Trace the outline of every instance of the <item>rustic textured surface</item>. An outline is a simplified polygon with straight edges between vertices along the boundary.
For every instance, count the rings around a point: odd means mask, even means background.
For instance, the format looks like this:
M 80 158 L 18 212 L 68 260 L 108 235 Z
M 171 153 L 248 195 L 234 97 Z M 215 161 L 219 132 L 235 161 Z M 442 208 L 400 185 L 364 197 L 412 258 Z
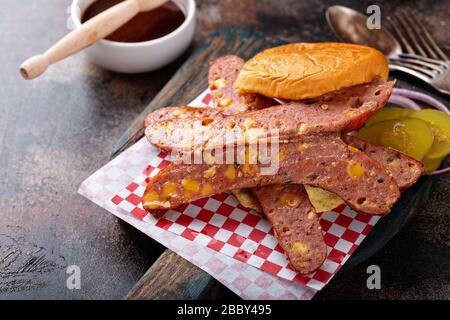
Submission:
M 78 187 L 85 178 L 108 160 L 110 150 L 122 133 L 177 69 L 183 59 L 157 72 L 140 75 L 120 75 L 101 70 L 86 62 L 82 53 L 52 68 L 41 78 L 32 82 L 26 82 L 20 78 L 16 67 L 26 58 L 41 51 L 67 32 L 66 25 L 68 0 L 29 0 L 15 1 L 9 0 L 7 6 L 9 13 L 0 20 L 0 30 L 9 30 L 1 37 L 0 74 L 0 195 L 0 298 L 122 298 L 151 265 L 163 250 L 160 246 L 75 193 Z M 327 288 L 317 295 L 318 299 L 357 298 L 450 298 L 450 244 L 449 211 L 450 177 L 438 178 L 435 191 L 426 206 L 382 251 L 356 268 L 338 275 Z M 308 40 L 312 41 L 335 40 L 325 22 L 323 11 L 335 1 L 262 1 L 250 0 L 228 1 L 197 1 L 200 12 L 196 43 L 200 43 L 210 31 L 229 24 L 245 25 L 289 41 Z M 398 4 L 415 9 L 441 46 L 449 51 L 448 17 L 450 13 L 448 1 L 382 1 L 382 12 L 389 12 Z M 378 264 L 382 270 L 382 290 L 367 291 L 365 270 L 369 264 Z M 82 289 L 71 291 L 66 288 L 66 265 L 79 264 L 82 274 Z M 343 1 L 339 2 L 363 11 L 371 1 Z M 211 290 L 214 296 L 233 296 L 219 285 Z
M 192 264 L 186 262 L 183 258 L 167 249 L 141 279 L 128 294 L 126 298 L 132 300 L 152 299 L 161 300 L 170 300 L 183 298 L 189 300 L 210 298 L 208 299 L 231 298 L 235 297 L 219 283 L 206 273 L 200 270 Z

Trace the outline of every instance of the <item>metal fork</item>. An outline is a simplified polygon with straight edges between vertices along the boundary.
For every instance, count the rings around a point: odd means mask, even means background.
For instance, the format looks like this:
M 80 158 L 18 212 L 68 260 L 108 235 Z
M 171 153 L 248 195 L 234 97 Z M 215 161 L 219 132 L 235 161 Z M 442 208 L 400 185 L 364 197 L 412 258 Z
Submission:
M 398 70 L 419 78 L 432 86 L 437 90 L 443 93 L 450 95 L 450 61 L 446 54 L 439 48 L 429 33 L 418 19 L 414 16 L 413 12 L 400 10 L 388 18 L 395 36 L 398 38 L 404 52 L 389 57 L 390 68 L 394 70 Z

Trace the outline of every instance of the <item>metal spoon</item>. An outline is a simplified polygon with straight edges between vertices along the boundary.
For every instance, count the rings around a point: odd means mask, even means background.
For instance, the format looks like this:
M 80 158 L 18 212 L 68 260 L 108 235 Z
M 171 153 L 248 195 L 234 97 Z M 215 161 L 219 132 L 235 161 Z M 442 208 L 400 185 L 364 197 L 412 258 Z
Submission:
M 402 53 L 402 49 L 400 45 L 390 33 L 383 29 L 369 29 L 366 24 L 368 17 L 352 9 L 342 6 L 336 5 L 328 8 L 326 12 L 326 18 L 329 25 L 334 32 L 344 41 L 369 46 L 378 49 L 388 58 L 393 58 Z

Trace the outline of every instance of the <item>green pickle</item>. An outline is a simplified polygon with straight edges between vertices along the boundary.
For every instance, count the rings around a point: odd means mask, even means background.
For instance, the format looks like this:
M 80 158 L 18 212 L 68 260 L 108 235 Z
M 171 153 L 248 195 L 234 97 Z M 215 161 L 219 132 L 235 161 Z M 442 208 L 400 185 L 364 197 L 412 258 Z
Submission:
M 405 118 L 395 120 L 391 120 L 379 122 L 369 126 L 364 127 L 358 132 L 357 136 L 362 139 L 371 143 L 387 147 L 391 147 L 405 153 L 418 160 L 422 160 L 430 149 L 433 143 L 434 137 L 433 131 L 427 123 L 421 119 Z
M 425 157 L 422 161 L 424 166 L 425 172 L 429 173 L 439 168 L 442 162 L 445 157 L 441 158 L 433 159 L 428 158 L 430 157 Z
M 409 116 L 409 115 L 413 113 L 414 111 L 409 109 L 394 107 L 387 107 L 383 108 L 378 111 L 366 121 L 366 126 L 369 126 L 374 124 L 377 123 L 390 120 L 394 120 Z
M 450 116 L 443 112 L 438 110 L 432 109 L 425 109 L 418 111 L 414 112 L 407 117 L 423 120 L 427 122 L 432 125 L 435 134 L 438 140 L 443 141 L 450 141 Z
M 446 140 L 442 140 L 444 141 L 434 141 L 434 142 L 428 153 L 426 157 L 432 159 L 440 159 L 447 156 L 450 152 L 450 141 Z
M 371 143 L 387 147 L 391 147 L 407 154 L 418 160 L 422 161 L 426 172 L 431 172 L 439 168 L 442 162 L 450 152 L 450 116 L 442 111 L 431 109 L 425 109 L 418 111 L 394 107 L 389 108 L 383 108 L 376 113 L 367 121 L 365 126 L 358 133 L 358 137 Z
M 425 109 L 412 113 L 407 117 L 423 120 L 430 124 L 434 134 L 434 143 L 427 154 L 422 160 L 426 172 L 432 172 L 439 168 L 442 162 L 450 153 L 450 116 L 442 111 L 431 109 Z

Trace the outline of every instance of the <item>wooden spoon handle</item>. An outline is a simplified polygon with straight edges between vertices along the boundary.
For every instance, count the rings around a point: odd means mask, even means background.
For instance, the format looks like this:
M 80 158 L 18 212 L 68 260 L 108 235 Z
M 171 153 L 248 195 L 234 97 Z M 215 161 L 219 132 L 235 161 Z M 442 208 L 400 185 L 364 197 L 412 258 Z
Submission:
M 20 68 L 20 72 L 25 79 L 32 79 L 38 76 L 44 72 L 48 66 L 69 56 L 93 44 L 98 40 L 107 36 L 119 28 L 141 11 L 140 0 L 127 0 L 112 7 L 89 20 L 68 34 L 43 54 L 34 56 L 25 61 Z

